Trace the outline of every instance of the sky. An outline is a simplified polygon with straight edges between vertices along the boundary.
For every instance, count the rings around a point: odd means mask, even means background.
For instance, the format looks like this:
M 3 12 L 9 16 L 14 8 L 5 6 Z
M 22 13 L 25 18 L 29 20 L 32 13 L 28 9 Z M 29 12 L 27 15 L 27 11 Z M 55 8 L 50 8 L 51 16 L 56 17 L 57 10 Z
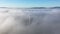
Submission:
M 49 7 L 60 6 L 60 0 L 0 0 L 0 7 Z

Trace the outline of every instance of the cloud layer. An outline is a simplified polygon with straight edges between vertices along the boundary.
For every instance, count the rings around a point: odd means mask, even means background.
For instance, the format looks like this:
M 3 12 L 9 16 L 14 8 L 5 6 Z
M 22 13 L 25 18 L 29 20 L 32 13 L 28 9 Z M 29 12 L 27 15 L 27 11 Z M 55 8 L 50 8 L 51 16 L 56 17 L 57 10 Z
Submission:
M 5 9 L 1 8 L 0 15 L 0 34 L 60 34 L 60 10 L 58 9 Z

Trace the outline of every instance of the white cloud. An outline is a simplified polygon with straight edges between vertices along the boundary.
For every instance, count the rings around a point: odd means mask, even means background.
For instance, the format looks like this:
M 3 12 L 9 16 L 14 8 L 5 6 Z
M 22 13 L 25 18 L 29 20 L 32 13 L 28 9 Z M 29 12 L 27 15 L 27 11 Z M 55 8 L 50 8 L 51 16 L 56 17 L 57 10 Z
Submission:
M 6 8 L 5 9 L 3 8 L 1 9 L 2 11 L 0 11 L 0 34 L 60 34 L 60 12 L 59 11 L 54 11 L 54 9 L 51 10 L 51 9 L 47 11 L 46 9 L 45 10 L 43 9 L 43 10 L 41 9 L 40 11 L 35 11 L 36 9 L 34 11 L 31 9 L 32 11 L 29 10 L 29 11 L 24 11 L 20 9 L 6 9 Z M 56 10 L 56 9 L 55 9 Z M 4 11 L 3 10 L 4 10 Z M 3 12 L 2 12 L 3 11 Z

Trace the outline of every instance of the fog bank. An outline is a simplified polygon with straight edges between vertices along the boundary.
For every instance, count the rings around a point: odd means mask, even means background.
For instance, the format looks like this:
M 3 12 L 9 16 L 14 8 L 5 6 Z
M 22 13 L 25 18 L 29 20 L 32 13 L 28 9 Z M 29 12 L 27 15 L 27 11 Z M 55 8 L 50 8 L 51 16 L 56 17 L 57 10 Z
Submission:
M 60 9 L 10 9 L 0 8 L 0 34 L 60 34 Z

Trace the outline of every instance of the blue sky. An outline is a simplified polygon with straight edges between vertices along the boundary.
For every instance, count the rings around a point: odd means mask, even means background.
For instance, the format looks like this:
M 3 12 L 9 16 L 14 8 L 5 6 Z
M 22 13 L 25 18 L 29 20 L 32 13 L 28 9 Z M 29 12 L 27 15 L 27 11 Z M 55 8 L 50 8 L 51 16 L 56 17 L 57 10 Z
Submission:
M 0 0 L 0 7 L 51 7 L 56 6 L 60 6 L 60 0 Z

